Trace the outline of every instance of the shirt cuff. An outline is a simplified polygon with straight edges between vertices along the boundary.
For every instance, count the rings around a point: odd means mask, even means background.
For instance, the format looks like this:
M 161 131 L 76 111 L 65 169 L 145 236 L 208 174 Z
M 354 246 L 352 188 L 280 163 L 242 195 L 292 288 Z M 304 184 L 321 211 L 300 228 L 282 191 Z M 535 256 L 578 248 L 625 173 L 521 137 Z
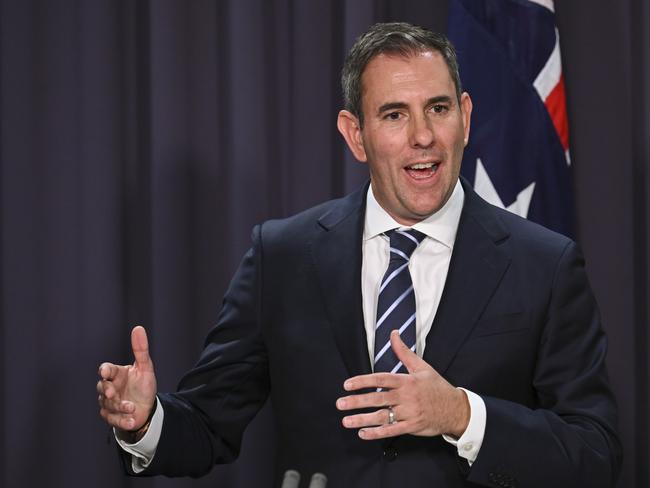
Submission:
M 140 473 L 146 469 L 153 459 L 160 439 L 164 417 L 164 411 L 158 397 L 156 397 L 157 406 L 147 431 L 143 437 L 138 442 L 131 444 L 126 442 L 120 438 L 116 429 L 113 429 L 116 440 L 119 446 L 126 452 L 132 455 L 132 469 L 135 474 Z
M 459 388 L 466 393 L 470 406 L 470 419 L 467 428 L 461 437 L 457 439 L 447 435 L 443 435 L 444 440 L 457 447 L 457 451 L 459 456 L 467 460 L 470 466 L 471 466 L 478 456 L 485 434 L 486 420 L 487 416 L 485 404 L 482 398 L 478 395 L 470 391 L 463 388 Z

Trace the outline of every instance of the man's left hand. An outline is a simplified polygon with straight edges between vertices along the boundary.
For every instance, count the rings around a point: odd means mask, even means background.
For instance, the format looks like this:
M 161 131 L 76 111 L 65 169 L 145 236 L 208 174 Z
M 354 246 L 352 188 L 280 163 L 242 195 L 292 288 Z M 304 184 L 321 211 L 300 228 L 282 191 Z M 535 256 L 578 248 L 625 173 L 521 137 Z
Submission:
M 375 412 L 350 415 L 343 418 L 343 426 L 352 429 L 359 429 L 359 435 L 362 439 L 369 440 L 391 437 L 407 434 L 422 436 L 450 435 L 459 438 L 467 428 L 470 415 L 470 406 L 465 392 L 451 385 L 427 363 L 407 347 L 401 339 L 398 332 L 394 330 L 391 334 L 391 346 L 397 357 L 406 367 L 408 374 L 377 373 L 349 378 L 344 384 L 344 390 L 351 391 L 372 388 L 382 390 L 369 393 L 356 394 L 339 398 L 336 404 L 338 409 L 344 411 L 373 408 L 378 408 Z M 393 424 L 389 423 L 391 409 L 393 413 Z

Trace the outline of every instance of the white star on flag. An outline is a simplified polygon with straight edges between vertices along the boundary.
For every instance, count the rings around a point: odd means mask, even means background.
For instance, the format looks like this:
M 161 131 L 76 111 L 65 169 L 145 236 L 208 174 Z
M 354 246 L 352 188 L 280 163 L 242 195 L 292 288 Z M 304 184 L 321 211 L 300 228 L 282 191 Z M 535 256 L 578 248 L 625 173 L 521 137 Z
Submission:
M 476 166 L 476 171 L 474 183 L 474 190 L 485 200 L 491 204 L 509 211 L 515 214 L 525 218 L 527 217 L 530 204 L 533 194 L 535 186 L 535 181 L 519 192 L 515 201 L 507 207 L 504 204 L 500 197 L 479 157 Z

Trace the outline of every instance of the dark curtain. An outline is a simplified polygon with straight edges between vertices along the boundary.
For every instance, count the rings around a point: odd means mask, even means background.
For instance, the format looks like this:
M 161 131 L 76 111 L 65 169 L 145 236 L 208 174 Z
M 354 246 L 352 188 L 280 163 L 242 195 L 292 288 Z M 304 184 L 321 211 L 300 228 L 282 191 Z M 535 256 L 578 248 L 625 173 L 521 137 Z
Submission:
M 268 486 L 273 455 L 273 429 L 268 405 L 249 428 L 240 460 L 201 480 L 129 479 L 122 474 L 109 430 L 98 417 L 94 385 L 100 361 L 130 362 L 129 330 L 135 323 L 147 327 L 161 390 L 168 391 L 198 356 L 204 335 L 214 322 L 225 287 L 248 243 L 251 226 L 265 219 L 285 216 L 358 187 L 367 177 L 364 167 L 350 159 L 334 124 L 341 103 L 338 77 L 344 54 L 358 34 L 374 21 L 405 20 L 445 31 L 447 1 L 331 0 L 154 0 L 0 0 L 0 358 L 0 485 L 5 487 Z M 648 168 L 650 164 L 650 40 L 645 28 L 650 24 L 650 8 L 641 0 L 556 2 L 567 84 L 579 236 L 610 339 L 609 367 L 621 410 L 621 432 L 627 453 L 620 487 L 648 486 L 648 274 Z

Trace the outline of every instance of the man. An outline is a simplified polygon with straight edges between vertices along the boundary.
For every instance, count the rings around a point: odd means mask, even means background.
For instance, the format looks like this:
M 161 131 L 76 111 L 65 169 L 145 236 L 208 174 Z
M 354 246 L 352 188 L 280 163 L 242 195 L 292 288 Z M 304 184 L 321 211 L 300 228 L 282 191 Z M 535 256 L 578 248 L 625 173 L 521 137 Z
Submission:
M 340 200 L 331 201 L 284 220 L 266 222 L 253 230 L 253 245 L 234 276 L 217 323 L 206 339 L 205 349 L 196 367 L 183 378 L 176 394 L 158 394 L 144 328 L 133 329 L 134 366 L 100 365 L 98 389 L 101 416 L 114 426 L 130 471 L 143 474 L 202 475 L 216 463 L 232 461 L 238 453 L 243 431 L 270 394 L 273 403 L 278 442 L 277 475 L 292 467 L 306 475 L 324 471 L 333 487 L 429 486 L 614 487 L 620 466 L 620 447 L 615 431 L 616 412 L 604 365 L 606 344 L 579 251 L 571 240 L 484 203 L 459 176 L 460 164 L 469 133 L 472 105 L 468 93 L 462 93 L 453 48 L 444 37 L 407 24 L 377 24 L 359 38 L 346 59 L 342 79 L 346 108 L 339 113 L 338 127 L 355 157 L 370 167 L 370 185 Z

